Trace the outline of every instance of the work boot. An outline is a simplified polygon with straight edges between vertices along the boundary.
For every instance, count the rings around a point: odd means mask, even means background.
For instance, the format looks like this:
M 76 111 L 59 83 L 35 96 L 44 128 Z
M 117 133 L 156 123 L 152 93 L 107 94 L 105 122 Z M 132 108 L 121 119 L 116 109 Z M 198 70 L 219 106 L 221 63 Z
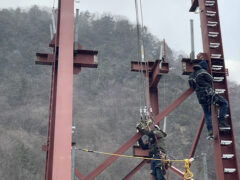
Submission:
M 222 130 L 229 130 L 230 129 L 230 125 L 225 121 L 220 121 L 219 124 L 219 129 Z
M 213 132 L 213 130 L 208 130 L 208 134 L 207 139 L 210 140 L 214 139 Z

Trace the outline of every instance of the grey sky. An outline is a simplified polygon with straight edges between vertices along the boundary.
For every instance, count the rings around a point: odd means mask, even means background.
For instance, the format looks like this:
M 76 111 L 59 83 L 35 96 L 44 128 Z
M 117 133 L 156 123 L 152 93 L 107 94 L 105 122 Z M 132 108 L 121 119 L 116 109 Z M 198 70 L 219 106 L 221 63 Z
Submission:
M 160 39 L 165 38 L 168 45 L 176 51 L 181 51 L 187 54 L 190 52 L 190 30 L 189 19 L 194 19 L 195 29 L 195 49 L 197 53 L 202 51 L 202 45 L 199 18 L 199 14 L 189 13 L 188 11 L 192 0 L 142 0 L 144 20 L 144 25 L 148 27 L 149 31 Z M 240 7 L 240 0 L 218 0 L 223 41 L 226 65 L 230 73 L 229 79 L 240 82 L 237 76 L 238 68 L 240 64 L 240 12 L 237 7 Z M 93 12 L 101 13 L 105 12 L 117 15 L 121 15 L 126 17 L 134 24 L 136 20 L 135 13 L 134 0 L 80 0 L 80 4 L 76 4 L 82 12 L 86 10 Z M 0 2 L 0 8 L 4 8 L 29 7 L 35 4 L 41 6 L 52 7 L 54 0 L 5 0 Z M 57 3 L 57 0 L 55 0 L 55 8 Z

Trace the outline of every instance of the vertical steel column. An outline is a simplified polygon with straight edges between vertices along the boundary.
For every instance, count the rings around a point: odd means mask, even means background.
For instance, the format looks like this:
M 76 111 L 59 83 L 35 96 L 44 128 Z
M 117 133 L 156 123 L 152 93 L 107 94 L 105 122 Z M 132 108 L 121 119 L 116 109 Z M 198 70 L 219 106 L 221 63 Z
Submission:
M 210 68 L 210 72 L 214 78 L 223 78 L 222 81 L 213 81 L 213 87 L 216 92 L 221 94 L 227 100 L 230 106 L 229 96 L 228 93 L 228 89 L 224 56 L 222 39 L 218 7 L 218 0 L 212 1 L 202 0 L 198 0 L 199 6 L 201 10 L 200 17 L 201 21 L 201 25 L 203 45 L 204 53 L 207 54 L 207 58 Z M 234 136 L 231 117 L 231 110 L 229 105 L 228 110 L 228 116 L 226 120 L 230 125 L 230 130 L 224 133 L 219 131 L 218 126 L 218 107 L 212 105 L 212 115 L 213 133 L 216 138 L 213 143 L 214 149 L 214 154 L 216 171 L 216 175 L 218 180 L 238 180 L 240 179 L 236 152 L 235 147 Z M 220 141 L 225 140 L 231 141 L 231 145 L 225 146 Z M 220 65 L 222 69 L 217 70 L 212 67 L 215 65 Z M 225 157 L 231 153 L 232 158 Z M 217 92 L 218 89 L 221 92 Z
M 54 62 L 53 66 L 52 64 L 52 68 L 51 87 L 50 101 L 49 110 L 49 115 L 48 128 L 47 147 L 46 157 L 45 176 L 45 180 L 50 180 L 52 176 L 53 158 L 53 148 L 54 140 L 55 114 L 56 97 L 56 93 L 57 73 L 57 62 Z M 56 55 L 54 55 L 54 59 L 56 59 Z M 55 52 L 57 51 L 55 50 L 54 50 Z
M 54 138 L 53 161 L 52 176 L 52 180 L 71 180 L 71 158 L 72 124 L 72 104 L 73 82 L 73 50 L 74 18 L 73 10 L 74 6 L 74 0 L 59 0 L 59 8 L 58 31 L 57 29 L 59 46 L 58 63 L 58 70 L 56 90 L 56 101 L 55 124 Z

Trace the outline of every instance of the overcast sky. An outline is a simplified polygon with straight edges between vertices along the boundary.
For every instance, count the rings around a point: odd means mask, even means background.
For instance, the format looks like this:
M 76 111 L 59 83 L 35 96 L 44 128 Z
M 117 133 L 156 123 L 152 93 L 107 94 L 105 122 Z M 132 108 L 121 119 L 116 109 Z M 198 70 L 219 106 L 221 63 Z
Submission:
M 192 13 L 188 12 L 191 4 L 191 0 L 142 0 L 144 21 L 144 25 L 148 27 L 149 31 L 160 39 L 165 38 L 169 46 L 176 51 L 188 54 L 190 53 L 190 25 L 189 20 L 194 18 L 195 40 L 195 47 L 196 54 L 202 51 L 202 44 L 199 19 L 199 14 Z M 222 34 L 225 59 L 226 66 L 229 70 L 230 75 L 228 79 L 238 82 L 240 85 L 240 78 L 238 78 L 238 68 L 240 68 L 240 13 L 239 9 L 240 5 L 240 0 L 218 0 Z M 80 0 L 80 3 L 76 3 L 76 6 L 82 11 L 87 10 L 94 13 L 110 13 L 114 15 L 119 15 L 124 16 L 135 24 L 136 20 L 134 0 Z M 5 2 L 2 0 L 0 3 L 0 8 L 30 7 L 35 4 L 41 6 L 52 8 L 54 1 L 56 8 L 57 0 L 5 0 Z

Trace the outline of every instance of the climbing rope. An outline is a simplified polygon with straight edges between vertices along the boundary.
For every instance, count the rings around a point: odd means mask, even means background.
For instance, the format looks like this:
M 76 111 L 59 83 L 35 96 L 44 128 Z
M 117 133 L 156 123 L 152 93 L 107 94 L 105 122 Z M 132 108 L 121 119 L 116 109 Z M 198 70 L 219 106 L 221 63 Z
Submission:
M 148 80 L 149 76 L 148 67 L 143 73 L 143 68 L 148 66 L 148 62 L 145 61 L 144 46 L 143 36 L 142 35 L 144 32 L 143 15 L 142 4 L 141 0 L 135 0 L 135 6 L 136 16 L 137 28 L 138 48 L 138 65 L 140 68 L 140 81 L 139 85 L 140 97 L 140 111 L 146 106 L 147 106 L 147 116 L 150 116 L 151 112 L 151 108 L 149 94 Z M 144 107 L 142 105 L 142 96 L 144 97 L 143 99 Z M 144 78 L 143 76 L 144 72 L 146 77 Z M 138 1 L 140 1 L 140 5 L 139 6 Z M 140 11 L 139 13 L 139 9 L 140 7 Z M 140 22 L 141 20 L 141 24 L 140 26 Z M 140 13 L 140 18 L 139 16 Z
M 98 151 L 91 150 L 79 148 L 76 148 L 76 150 L 79 150 L 85 152 L 101 154 L 111 156 L 123 157 L 128 158 L 133 158 L 137 159 L 150 160 L 159 161 L 159 160 L 165 163 L 170 162 L 168 163 L 173 162 L 183 162 L 184 164 L 184 180 L 189 180 L 193 178 L 193 174 L 190 170 L 190 164 L 193 162 L 194 158 L 181 160 L 173 160 L 161 158 L 157 159 L 145 157 L 140 157 L 128 155 L 117 154 L 115 153 L 110 153 Z
M 140 67 L 140 51 L 139 53 L 140 45 L 140 33 L 139 29 L 138 25 L 139 26 L 138 12 L 137 5 L 138 7 L 137 3 L 137 0 L 135 0 L 135 7 L 136 17 L 136 21 L 137 37 L 137 57 L 138 67 Z M 141 99 L 142 95 L 141 91 L 142 77 L 142 69 L 140 69 L 138 79 L 138 85 L 139 101 L 139 108 L 143 107 L 142 106 L 142 97 Z M 140 112 L 141 114 L 141 110 L 140 108 Z
M 185 168 L 184 173 L 184 180 L 191 180 L 193 178 L 193 174 L 190 170 L 190 165 L 193 160 L 192 161 L 192 157 L 191 159 L 184 159 L 184 170 Z

